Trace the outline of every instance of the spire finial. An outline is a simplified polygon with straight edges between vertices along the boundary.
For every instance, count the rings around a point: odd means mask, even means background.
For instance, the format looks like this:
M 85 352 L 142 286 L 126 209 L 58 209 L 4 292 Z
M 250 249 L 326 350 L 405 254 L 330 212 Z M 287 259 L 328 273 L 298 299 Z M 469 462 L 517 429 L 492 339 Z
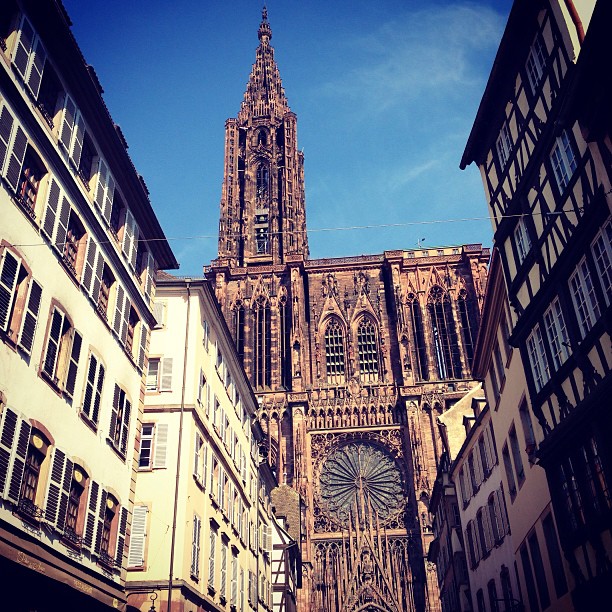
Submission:
M 259 40 L 266 45 L 272 37 L 271 28 L 268 22 L 268 17 L 267 8 L 264 4 L 262 11 L 262 20 L 259 28 L 258 35 Z

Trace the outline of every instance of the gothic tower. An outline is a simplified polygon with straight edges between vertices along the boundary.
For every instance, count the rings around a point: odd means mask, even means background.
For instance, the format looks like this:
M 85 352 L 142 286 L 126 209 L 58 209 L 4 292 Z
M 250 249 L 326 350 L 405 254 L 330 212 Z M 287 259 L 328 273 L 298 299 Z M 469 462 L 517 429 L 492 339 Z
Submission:
M 485 285 L 488 250 L 476 244 L 432 249 L 396 250 L 374 255 L 309 260 L 305 218 L 303 157 L 297 148 L 297 117 L 289 109 L 270 44 L 271 30 L 264 8 L 255 60 L 238 117 L 226 122 L 224 183 L 222 189 L 218 256 L 206 270 L 260 404 L 259 421 L 267 436 L 267 454 L 281 487 L 291 487 L 299 493 L 305 507 L 301 524 L 289 526 L 301 541 L 304 578 L 297 607 L 302 612 L 407 612 L 440 610 L 434 568 L 424 560 L 433 534 L 427 506 L 441 452 L 437 417 L 468 393 L 478 392 L 470 370 Z

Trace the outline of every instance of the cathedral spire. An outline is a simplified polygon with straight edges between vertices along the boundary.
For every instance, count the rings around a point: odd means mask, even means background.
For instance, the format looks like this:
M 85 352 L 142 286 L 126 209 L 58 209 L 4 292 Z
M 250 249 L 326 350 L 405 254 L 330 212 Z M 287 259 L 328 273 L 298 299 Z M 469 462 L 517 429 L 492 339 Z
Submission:
M 259 43 L 242 103 L 236 119 L 228 119 L 226 127 L 225 169 L 221 205 L 218 257 L 232 266 L 242 266 L 246 264 L 277 264 L 285 262 L 287 256 L 308 258 L 308 251 L 304 199 L 303 154 L 297 148 L 297 118 L 289 108 L 270 41 L 272 34 L 265 5 L 258 31 Z

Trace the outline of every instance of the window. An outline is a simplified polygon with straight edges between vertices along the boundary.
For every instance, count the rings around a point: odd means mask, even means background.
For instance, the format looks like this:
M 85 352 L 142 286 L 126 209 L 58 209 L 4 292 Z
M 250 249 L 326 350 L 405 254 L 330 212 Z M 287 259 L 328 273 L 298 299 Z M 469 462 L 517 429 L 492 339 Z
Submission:
M 36 203 L 40 182 L 42 178 L 46 173 L 46 169 L 38 157 L 29 146 L 28 146 L 21 170 L 21 175 L 16 193 L 18 201 L 22 207 L 31 218 L 35 220 L 36 214 Z
M 14 66 L 35 99 L 38 95 L 39 90 L 46 59 L 46 53 L 39 37 L 29 21 L 24 14 L 19 28 L 17 41 L 14 48 L 13 61 Z
M 110 313 L 109 304 L 111 289 L 115 282 L 115 279 L 108 265 L 104 263 L 102 271 L 102 275 L 100 281 L 100 286 L 97 307 L 98 312 L 102 315 L 105 320 L 109 320 Z
M 363 381 L 375 381 L 378 377 L 378 349 L 377 344 L 376 329 L 371 320 L 367 317 L 363 317 L 359 323 L 357 330 L 357 338 L 360 376 Z
M 489 515 L 489 519 L 491 526 L 493 539 L 495 543 L 500 543 L 504 536 L 503 525 L 498 507 L 496 501 L 496 496 L 493 492 L 488 499 L 487 508 Z
M 263 296 L 259 296 L 255 302 L 254 310 L 255 344 L 255 353 L 253 362 L 254 368 L 254 382 L 256 387 L 271 386 L 271 314 L 269 301 Z
M 602 286 L 605 300 L 607 305 L 610 305 L 612 298 L 612 221 L 608 221 L 604 228 L 598 234 L 591 247 L 598 273 Z
M 61 389 L 63 387 L 64 391 L 72 398 L 76 377 L 82 341 L 82 337 L 72 326 L 65 312 L 58 307 L 54 306 L 50 317 L 46 344 L 41 372 L 51 383 Z
M 525 473 L 519 445 L 515 426 L 513 424 L 509 432 L 509 438 L 512 455 L 519 488 L 521 487 L 525 479 Z
M 127 563 L 127 567 L 143 567 L 145 564 L 145 550 L 148 506 L 134 506 L 132 519 L 130 539 L 130 544 Z
M 129 434 L 129 430 L 131 409 L 131 403 L 127 397 L 126 392 L 115 383 L 109 437 L 109 441 L 115 449 L 123 455 L 126 453 Z
M 79 276 L 83 263 L 82 259 L 84 255 L 85 241 L 85 230 L 82 223 L 73 210 L 70 210 L 69 219 L 62 252 L 64 262 L 71 273 L 75 276 Z
M 191 576 L 196 580 L 199 580 L 200 547 L 201 518 L 194 514 L 193 518 L 192 531 L 191 559 L 190 572 Z
M 245 315 L 244 305 L 240 302 L 238 302 L 233 310 L 233 324 L 234 338 L 236 345 L 237 355 L 242 363 L 244 359 L 244 337 Z
M 343 383 L 345 379 L 345 359 L 344 336 L 343 330 L 339 321 L 334 316 L 327 325 L 324 337 L 326 362 L 327 382 L 331 384 L 336 384 Z
M 103 158 L 99 156 L 96 176 L 96 183 L 94 193 L 94 201 L 98 209 L 107 223 L 110 223 L 113 209 L 113 201 L 115 194 L 115 182 Z M 110 226 L 114 229 L 114 226 Z
M 413 293 L 407 294 L 407 303 L 410 309 L 413 344 L 412 358 L 416 366 L 417 375 L 420 380 L 429 380 L 427 351 L 424 334 L 423 319 L 421 308 L 417 296 Z
M 19 512 L 35 520 L 39 520 L 43 517 L 41 509 L 37 504 L 38 500 L 37 495 L 42 466 L 49 449 L 49 442 L 43 434 L 36 429 L 32 429 L 31 431 L 24 462 L 19 495 Z
M 513 148 L 513 144 L 509 128 L 508 123 L 504 122 L 496 142 L 496 148 L 500 169 L 503 170 L 507 163 Z
M 464 344 L 463 344 L 468 362 L 471 368 L 473 359 L 475 338 L 477 334 L 477 316 L 474 307 L 473 300 L 469 299 L 466 289 L 461 289 L 458 297 L 457 304 L 459 313 Z
M 495 362 L 495 366 L 498 374 L 498 378 L 500 386 L 503 386 L 505 379 L 505 368 L 499 344 L 496 340 L 493 350 L 493 354 Z
M 577 165 L 571 142 L 567 132 L 564 130 L 559 137 L 557 137 L 550 156 L 553 169 L 558 187 L 562 194 L 568 185 L 577 167 Z
M 0 250 L 0 332 L 5 332 L 11 341 L 17 340 L 18 345 L 27 355 L 31 353 L 36 330 L 42 294 L 42 287 L 28 275 L 28 271 L 19 256 L 5 247 Z
M 237 605 L 238 595 L 238 558 L 236 552 L 233 552 L 231 562 L 231 587 L 230 604 L 235 607 Z
M 582 495 L 579 488 L 573 459 L 569 457 L 559 465 L 558 474 L 560 487 L 563 493 L 565 518 L 569 528 L 573 531 L 581 527 L 585 524 L 585 513 Z
M 508 485 L 508 487 L 511 499 L 514 500 L 517 491 L 515 479 L 509 452 L 507 443 L 505 444 L 502 450 L 502 456 L 504 464 Z
M 550 351 L 552 355 L 553 364 L 556 371 L 566 360 L 569 356 L 569 339 L 567 335 L 566 328 L 560 304 L 558 298 L 555 298 L 544 314 L 544 320 Z
M 540 610 L 537 597 L 533 572 L 526 544 L 523 544 L 520 549 L 520 555 L 523 568 L 523 572 L 527 588 L 527 592 L 530 608 L 534 612 L 538 612 Z
M 557 598 L 562 596 L 567 592 L 568 587 L 563 566 L 561 551 L 559 545 L 555 526 L 552 514 L 548 514 L 544 519 L 542 524 L 550 565 L 552 572 L 555 591 Z
M 67 501 L 63 539 L 74 546 L 80 548 L 83 525 L 79 518 L 83 516 L 84 512 L 84 498 L 83 493 L 88 480 L 86 473 L 79 466 L 74 465 L 70 482 L 70 487 Z M 47 502 L 46 513 L 46 517 L 48 521 L 49 506 Z M 61 529 L 61 523 L 59 519 L 57 524 Z M 57 503 L 58 511 L 61 505 Z M 52 469 L 52 474 L 56 470 Z M 57 472 L 61 473 L 61 469 Z M 60 490 L 58 485 L 58 491 Z
M 130 307 L 128 320 L 127 331 L 125 339 L 125 349 L 129 355 L 133 356 L 134 350 L 134 338 L 138 324 L 141 322 L 134 308 Z
M 105 372 L 104 366 L 97 356 L 92 353 L 89 356 L 87 371 L 87 375 L 81 413 L 88 421 L 97 426 L 98 423 Z
M 550 378 L 550 374 L 547 357 L 546 357 L 543 338 L 539 325 L 536 325 L 534 329 L 527 339 L 527 349 L 536 391 L 540 391 Z
M 514 231 L 514 237 L 518 258 L 519 265 L 524 262 L 530 250 L 532 245 L 524 218 L 522 215 L 519 219 Z
M 499 610 L 498 605 L 498 599 L 496 585 L 494 578 L 487 583 L 487 588 L 489 599 L 489 603 L 491 612 L 496 612 Z
M 138 247 L 139 233 L 139 229 L 134 216 L 130 210 L 126 208 L 126 211 L 122 241 L 122 251 L 132 269 L 136 270 L 136 263 Z
M 169 357 L 163 358 L 150 358 L 148 361 L 148 368 L 146 380 L 146 389 L 148 392 L 165 391 L 172 391 L 172 385 L 173 358 Z
M 149 469 L 152 467 L 154 430 L 155 428 L 154 424 L 143 424 L 140 438 L 139 461 L 138 465 L 139 469 Z
M 210 531 L 209 548 L 208 588 L 214 591 L 215 583 L 215 560 L 217 543 L 218 533 L 216 528 L 212 525 Z
M 282 295 L 279 300 L 279 335 L 281 347 L 280 361 L 281 369 L 281 383 L 287 389 L 291 388 L 292 372 L 291 320 L 291 313 L 286 294 Z M 299 346 L 296 342 L 294 349 L 299 352 Z M 296 361 L 299 362 L 299 357 Z
M 116 499 L 111 494 L 106 494 L 106 503 L 100 507 L 100 513 L 102 520 L 97 530 L 101 528 L 100 537 L 99 555 L 100 561 L 103 565 L 111 566 L 114 565 L 114 559 L 111 555 L 112 547 L 112 539 L 119 505 Z
M 476 521 L 480 546 L 484 557 L 488 554 L 493 546 L 493 542 L 489 528 L 488 519 L 486 508 L 480 508 L 477 513 L 476 517 Z
M 202 487 L 206 487 L 207 469 L 207 448 L 204 443 L 204 440 L 198 431 L 195 435 L 194 458 L 193 476 Z
M 541 36 L 538 34 L 534 40 L 529 52 L 526 63 L 526 71 L 532 94 L 536 93 L 539 84 L 543 76 L 546 63 L 544 52 L 544 46 Z
M 569 284 L 573 302 L 577 317 L 582 337 L 584 338 L 588 332 L 595 324 L 600 316 L 600 310 L 590 272 L 586 259 L 584 257 L 578 265 L 576 270 L 570 278 Z
M 449 294 L 436 284 L 430 290 L 428 296 L 428 308 L 433 339 L 433 348 L 439 379 L 456 378 L 461 378 L 461 365 L 459 351 L 459 344 L 455 328 Z
M 536 441 L 530 412 L 526 400 L 523 400 L 519 409 L 520 416 L 526 445 L 525 450 L 531 462 L 535 460 Z
M 550 598 L 546 579 L 546 575 L 540 549 L 538 538 L 536 533 L 534 530 L 528 538 L 529 550 L 530 552 L 536 579 L 536 584 L 542 609 L 546 609 L 550 604 Z

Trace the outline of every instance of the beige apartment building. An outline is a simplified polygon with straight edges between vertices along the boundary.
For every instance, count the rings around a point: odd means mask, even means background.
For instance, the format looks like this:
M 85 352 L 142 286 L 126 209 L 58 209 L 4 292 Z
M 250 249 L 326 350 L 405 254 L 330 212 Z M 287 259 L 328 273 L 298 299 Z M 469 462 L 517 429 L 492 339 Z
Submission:
M 612 13 L 611 3 L 592 0 L 515 0 L 461 163 L 462 168 L 473 162 L 479 166 L 490 211 L 498 260 L 487 298 L 492 306 L 484 315 L 480 333 L 489 335 L 481 344 L 474 365 L 475 374 L 484 380 L 501 463 L 516 565 L 525 610 L 599 610 L 610 594 L 612 539 L 612 499 L 609 486 L 612 475 L 610 397 L 612 390 L 611 306 L 612 302 L 612 167 L 611 118 L 612 98 L 609 73 L 601 73 L 602 59 L 612 52 L 609 35 Z
M 154 321 L 151 307 L 156 269 L 178 267 L 153 211 L 145 186 L 128 156 L 123 136 L 108 114 L 93 67 L 87 65 L 70 30 L 70 21 L 60 2 L 5 1 L 0 12 L 0 569 L 3 587 L 3 610 L 57 611 L 59 601 L 65 610 L 125 610 L 125 565 L 134 497 L 135 441 L 143 407 L 144 381 L 143 376 L 150 328 Z
M 273 518 L 270 497 L 277 480 L 269 465 L 260 459 L 259 448 L 263 435 L 254 423 L 257 402 L 237 356 L 234 346 L 210 285 L 205 279 L 175 278 L 163 273 L 158 279 L 155 309 L 157 324 L 152 333 L 146 380 L 145 409 L 140 432 L 134 522 L 128 555 L 128 609 L 148 611 L 153 601 L 156 610 L 170 610 L 167 594 L 171 591 L 172 610 L 188 611 L 205 610 L 272 610 L 271 577 Z

